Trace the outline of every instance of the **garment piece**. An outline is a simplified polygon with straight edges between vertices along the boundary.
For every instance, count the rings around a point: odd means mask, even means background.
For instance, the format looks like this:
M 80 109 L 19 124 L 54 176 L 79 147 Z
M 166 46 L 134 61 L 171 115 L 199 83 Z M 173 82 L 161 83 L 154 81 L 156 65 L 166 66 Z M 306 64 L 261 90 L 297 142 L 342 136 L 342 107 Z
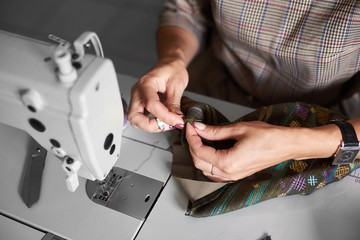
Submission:
M 214 216 L 250 206 L 269 199 L 286 196 L 301 194 L 309 194 L 325 186 L 330 183 L 340 180 L 358 167 L 360 161 L 358 158 L 353 164 L 336 166 L 331 165 L 333 158 L 325 158 L 323 159 L 293 160 L 289 160 L 263 170 L 236 182 L 217 185 L 206 180 L 199 176 L 199 171 L 192 166 L 192 170 L 189 170 L 189 166 L 180 165 L 178 161 L 174 161 L 177 166 L 173 166 L 173 174 L 187 192 L 191 201 L 191 205 L 188 210 L 187 214 L 194 217 L 201 217 Z M 346 117 L 328 109 L 319 106 L 299 102 L 280 104 L 263 107 L 238 119 L 237 121 L 262 121 L 275 125 L 293 127 L 314 127 L 328 124 L 332 120 L 341 120 L 346 119 Z M 210 125 L 220 125 L 229 124 L 229 122 L 220 112 L 208 105 L 203 103 L 199 103 L 187 98 L 182 98 L 182 111 L 186 116 L 185 121 L 189 122 L 200 121 Z M 233 147 L 233 142 L 229 141 L 212 142 L 204 140 L 206 144 L 218 148 Z M 183 146 L 188 150 L 183 129 L 181 137 Z M 197 189 L 202 193 L 197 193 Z
M 359 71 L 360 39 L 360 2 L 351 0 L 335 1 L 293 1 L 271 0 L 264 1 L 244 0 L 166 0 L 160 20 L 160 26 L 178 26 L 186 29 L 191 32 L 202 42 L 209 36 L 208 32 L 210 28 L 214 34 L 212 43 L 218 57 L 225 65 L 238 86 L 264 105 L 286 102 L 302 101 L 327 106 L 334 103 L 339 97 L 344 96 L 351 86 L 343 87 L 346 82 Z M 359 81 L 358 76 L 355 82 Z

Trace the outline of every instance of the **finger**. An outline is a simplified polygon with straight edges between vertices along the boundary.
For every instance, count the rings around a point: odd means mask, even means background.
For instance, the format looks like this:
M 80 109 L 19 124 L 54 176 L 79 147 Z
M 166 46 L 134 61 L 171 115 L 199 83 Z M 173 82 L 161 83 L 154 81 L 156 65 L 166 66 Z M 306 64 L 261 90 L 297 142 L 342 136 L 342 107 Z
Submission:
M 186 137 L 189 144 L 189 149 L 195 166 L 199 169 L 205 172 L 211 172 L 212 165 L 214 166 L 213 170 L 213 174 L 218 177 L 232 180 L 236 177 L 232 171 L 230 171 L 228 164 L 229 155 L 231 154 L 232 148 L 228 149 L 220 150 L 204 145 L 201 140 L 194 128 L 190 124 L 186 124 Z
M 138 91 L 134 88 L 137 86 L 133 86 L 132 90 L 131 91 L 131 97 L 129 105 L 128 118 L 129 119 L 131 119 L 134 114 L 138 112 L 142 112 L 144 111 L 144 107 L 139 96 Z
M 151 91 L 150 84 L 138 83 L 132 88 L 132 96 L 130 104 L 129 112 L 128 116 L 131 123 L 134 127 L 142 129 L 149 132 L 157 132 L 161 131 L 157 125 L 156 121 L 152 120 L 147 117 L 145 118 L 140 115 L 147 115 L 149 112 L 163 122 L 168 123 L 162 120 L 167 118 L 161 114 L 157 113 L 156 109 L 160 108 L 159 112 L 170 112 L 161 102 L 157 93 L 153 94 L 155 91 Z M 154 99 L 150 100 L 154 103 L 147 103 L 148 107 L 151 110 L 146 109 L 146 104 L 142 101 L 149 101 L 145 99 Z M 170 127 L 167 129 L 162 130 L 169 130 L 172 128 Z M 143 88 L 150 89 L 145 91 Z M 157 90 L 154 87 L 153 90 Z M 162 115 L 159 117 L 156 115 Z M 180 116 L 181 122 L 183 122 L 181 118 Z
M 150 118 L 141 113 L 135 113 L 130 122 L 133 127 L 143 130 L 147 132 L 162 132 L 157 123 L 156 119 L 152 118 Z
M 183 119 L 179 115 L 175 113 L 170 111 L 161 101 L 156 91 L 152 91 L 146 88 L 146 86 L 142 88 L 141 89 L 140 95 L 143 96 L 143 100 L 144 106 L 146 109 L 148 111 L 156 117 L 160 119 L 162 121 L 172 126 L 174 126 L 177 124 L 184 124 Z
M 213 176 L 212 174 L 207 172 L 203 172 L 204 175 L 211 180 L 215 182 L 231 182 L 231 180 L 230 179 L 217 176 L 214 174 Z
M 217 150 L 211 147 L 204 145 L 201 140 L 194 128 L 188 123 L 187 122 L 186 129 L 186 138 L 188 142 L 189 146 L 190 153 L 192 154 L 193 158 L 198 159 L 205 161 L 211 165 L 217 165 L 217 159 L 222 159 L 223 155 L 221 150 Z
M 181 110 L 180 103 L 181 105 L 181 98 L 183 93 L 183 89 L 182 89 L 170 87 L 169 88 L 167 92 L 166 105 L 170 111 L 175 113 L 178 115 L 184 115 Z
M 232 182 L 237 181 L 246 177 L 247 177 L 256 172 L 257 171 L 245 171 L 247 172 L 242 171 L 235 174 L 227 174 L 225 173 L 215 166 L 214 166 L 212 170 L 212 173 L 203 171 L 203 173 L 205 176 L 213 181 L 218 182 Z
M 195 165 L 196 167 L 204 172 L 211 172 L 212 165 L 214 166 L 212 170 L 213 175 L 217 177 L 232 181 L 238 180 L 250 175 L 248 169 L 243 169 L 239 167 L 228 165 L 229 156 L 233 154 L 234 148 L 227 149 L 223 150 L 218 150 L 208 146 L 204 145 L 201 140 L 194 128 L 188 123 L 186 126 L 186 137 L 189 144 L 189 149 Z M 236 168 L 236 172 L 232 171 Z
M 204 172 L 207 176 L 217 178 L 222 178 L 214 181 L 220 181 L 225 182 L 238 180 L 248 176 L 254 173 L 254 169 L 250 168 L 250 169 L 246 166 L 242 167 L 233 165 L 228 165 L 228 160 L 230 155 L 234 154 L 235 149 L 231 148 L 226 150 L 217 150 L 211 147 L 205 146 L 202 142 L 200 138 L 194 128 L 190 124 L 186 124 L 186 135 L 189 146 L 190 152 L 193 158 L 194 163 L 196 167 Z
M 160 102 L 153 102 L 146 104 L 146 108 L 150 113 L 163 122 L 171 126 L 176 126 L 174 127 L 180 126 L 182 129 L 184 125 L 184 121 L 181 113 L 180 115 L 175 113 L 171 111 Z
M 194 122 L 194 126 L 196 130 L 197 134 L 198 134 L 202 137 L 208 140 L 217 141 L 219 141 L 231 139 L 237 139 L 241 133 L 241 129 L 235 125 L 234 124 L 230 125 L 222 126 L 217 126 L 207 125 L 203 123 L 199 122 Z
M 196 161 L 196 165 L 197 169 L 201 170 L 203 174 L 211 180 L 217 182 L 227 182 L 231 181 L 231 180 L 225 177 L 223 177 L 227 175 L 219 169 L 217 167 L 199 159 L 194 159 L 194 161 Z M 195 162 L 193 163 L 195 164 Z
M 140 97 L 139 96 L 139 92 L 135 89 L 133 89 L 132 94 L 131 100 L 129 106 L 128 119 L 133 127 L 149 132 L 160 132 L 160 130 L 157 124 L 156 120 L 153 120 L 148 117 L 144 115 L 145 109 Z
M 211 170 L 213 165 L 212 165 L 209 163 L 203 160 L 198 158 L 195 156 L 194 158 L 193 156 L 193 161 L 195 168 L 196 168 L 204 173 L 209 173 Z

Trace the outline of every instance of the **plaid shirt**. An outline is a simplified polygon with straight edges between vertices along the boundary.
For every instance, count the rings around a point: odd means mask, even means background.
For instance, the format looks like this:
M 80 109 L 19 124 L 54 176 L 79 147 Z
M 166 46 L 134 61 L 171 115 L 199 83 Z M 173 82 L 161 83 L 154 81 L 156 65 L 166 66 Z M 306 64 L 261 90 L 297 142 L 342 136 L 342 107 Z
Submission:
M 218 36 L 214 42 L 217 55 L 227 67 L 229 71 L 240 87 L 264 103 L 269 104 L 292 101 L 304 101 L 326 105 L 338 98 L 340 94 L 341 86 L 359 70 L 360 42 L 360 1 L 349 0 L 238 0 L 166 0 L 160 20 L 160 26 L 173 25 L 182 27 L 193 33 L 201 43 L 209 27 L 213 27 Z

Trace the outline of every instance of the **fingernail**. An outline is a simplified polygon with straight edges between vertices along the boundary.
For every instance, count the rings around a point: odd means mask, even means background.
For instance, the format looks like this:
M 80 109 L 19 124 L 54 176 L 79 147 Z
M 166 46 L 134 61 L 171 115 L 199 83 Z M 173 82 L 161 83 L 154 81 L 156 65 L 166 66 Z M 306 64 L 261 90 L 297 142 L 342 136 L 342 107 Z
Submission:
M 206 125 L 200 122 L 195 122 L 197 121 L 193 122 L 193 125 L 196 129 L 203 130 L 206 128 Z
M 174 128 L 174 126 L 167 125 L 161 130 L 163 131 L 167 131 L 175 129 Z
M 184 129 L 184 124 L 177 124 L 176 123 L 175 128 L 182 130 L 180 129 Z

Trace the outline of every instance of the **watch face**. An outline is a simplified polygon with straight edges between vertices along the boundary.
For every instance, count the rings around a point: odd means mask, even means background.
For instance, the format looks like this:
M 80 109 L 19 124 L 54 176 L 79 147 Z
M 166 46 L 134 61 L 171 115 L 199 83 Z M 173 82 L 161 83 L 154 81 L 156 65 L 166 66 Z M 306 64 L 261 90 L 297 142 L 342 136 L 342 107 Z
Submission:
M 339 153 L 337 155 L 333 163 L 334 164 L 338 165 L 343 164 L 349 164 L 353 163 L 356 158 L 358 153 L 359 153 L 359 149 L 341 149 Z
M 358 152 L 358 150 L 346 150 L 348 151 L 343 151 L 338 162 L 338 163 L 343 164 L 343 163 L 345 164 L 349 162 L 349 160 L 351 164 L 352 163 L 354 159 L 355 159 Z

